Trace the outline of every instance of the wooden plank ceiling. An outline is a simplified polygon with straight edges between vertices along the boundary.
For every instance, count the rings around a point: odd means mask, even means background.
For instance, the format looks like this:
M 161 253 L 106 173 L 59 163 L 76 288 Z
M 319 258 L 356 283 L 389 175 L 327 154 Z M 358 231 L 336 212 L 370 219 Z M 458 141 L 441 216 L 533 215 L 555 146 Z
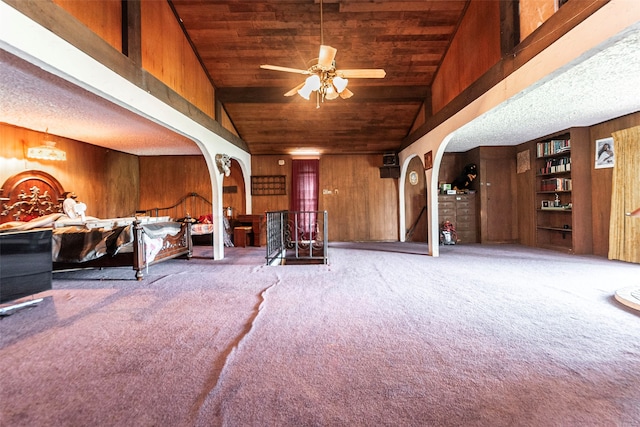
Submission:
M 298 149 L 315 149 L 325 154 L 396 152 L 410 131 L 424 100 L 428 98 L 432 81 L 464 12 L 468 0 L 324 0 L 321 31 L 321 5 L 319 0 L 170 0 L 216 88 L 217 99 L 221 102 L 241 137 L 248 144 L 251 154 L 285 154 Z M 315 95 L 306 101 L 299 96 L 283 97 L 284 93 L 303 82 L 306 75 L 259 69 L 261 63 L 306 70 L 309 61 L 318 56 L 322 36 L 324 43 L 337 49 L 336 64 L 337 69 L 382 68 L 387 72 L 384 79 L 349 79 L 348 87 L 355 95 L 351 98 L 326 101 L 316 108 Z

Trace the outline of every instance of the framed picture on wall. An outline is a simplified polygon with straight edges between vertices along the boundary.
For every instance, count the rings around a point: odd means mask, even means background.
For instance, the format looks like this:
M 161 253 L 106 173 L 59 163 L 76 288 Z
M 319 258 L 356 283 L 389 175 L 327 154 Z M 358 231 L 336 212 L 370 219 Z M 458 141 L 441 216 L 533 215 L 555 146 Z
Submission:
M 612 137 L 596 140 L 595 149 L 595 169 L 606 168 L 612 168 L 615 164 L 615 160 L 614 141 Z
M 430 152 L 425 153 L 424 158 L 424 164 L 425 170 L 431 169 L 433 166 L 433 158 L 432 151 L 428 151 Z

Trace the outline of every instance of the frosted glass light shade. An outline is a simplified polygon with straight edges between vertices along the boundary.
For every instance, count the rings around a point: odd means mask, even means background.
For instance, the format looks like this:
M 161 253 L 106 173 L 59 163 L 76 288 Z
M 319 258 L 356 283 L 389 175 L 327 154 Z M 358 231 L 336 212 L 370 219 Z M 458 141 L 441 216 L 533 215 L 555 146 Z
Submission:
M 336 76 L 333 80 L 333 84 L 335 87 L 338 93 L 342 93 L 347 86 L 348 82 L 348 80 L 338 76 Z
M 325 98 L 329 100 L 337 99 L 340 96 L 332 84 L 328 84 L 330 85 L 326 86 L 325 93 Z
M 309 100 L 310 94 L 312 91 L 312 89 L 309 84 L 305 84 L 302 88 L 297 91 L 298 94 L 302 97 L 307 100 Z
M 316 74 L 314 74 L 307 78 L 305 86 L 307 85 L 312 89 L 310 90 L 317 91 L 321 86 L 321 82 L 320 77 Z

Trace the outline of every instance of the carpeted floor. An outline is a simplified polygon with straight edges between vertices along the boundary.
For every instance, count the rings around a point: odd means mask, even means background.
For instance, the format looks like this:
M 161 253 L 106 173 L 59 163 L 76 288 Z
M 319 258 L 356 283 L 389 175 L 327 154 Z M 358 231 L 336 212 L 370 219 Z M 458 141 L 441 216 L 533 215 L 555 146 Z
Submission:
M 134 280 L 131 269 L 89 270 L 54 274 L 53 290 L 37 295 L 45 298 L 41 304 L 0 319 L 0 425 L 19 426 L 459 426 L 640 426 L 640 313 L 618 303 L 613 297 L 616 290 L 640 281 L 640 266 L 593 257 L 569 255 L 518 246 L 461 245 L 442 247 L 439 259 L 426 256 L 426 246 L 415 243 L 332 243 L 327 265 L 264 266 L 264 248 L 226 248 L 227 259 L 216 262 L 209 258 L 211 247 L 197 247 L 196 259 L 173 260 L 151 267 L 142 283 Z

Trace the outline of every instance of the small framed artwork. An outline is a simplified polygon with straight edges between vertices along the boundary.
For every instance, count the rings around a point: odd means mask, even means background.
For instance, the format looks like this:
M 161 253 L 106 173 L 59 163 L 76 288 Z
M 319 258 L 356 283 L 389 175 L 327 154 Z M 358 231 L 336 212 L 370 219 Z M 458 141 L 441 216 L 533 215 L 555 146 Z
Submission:
M 596 140 L 595 149 L 595 169 L 606 168 L 612 168 L 615 164 L 615 160 L 614 141 L 612 137 L 607 138 Z
M 543 200 L 542 203 L 541 208 L 549 208 L 550 206 L 550 202 L 546 200 Z
M 529 170 L 530 170 L 530 154 L 529 150 L 525 150 L 517 153 L 517 172 L 518 174 L 523 173 Z
M 424 158 L 424 164 L 425 170 L 432 169 L 433 167 L 433 158 L 432 151 L 428 151 L 430 152 L 425 153 Z

